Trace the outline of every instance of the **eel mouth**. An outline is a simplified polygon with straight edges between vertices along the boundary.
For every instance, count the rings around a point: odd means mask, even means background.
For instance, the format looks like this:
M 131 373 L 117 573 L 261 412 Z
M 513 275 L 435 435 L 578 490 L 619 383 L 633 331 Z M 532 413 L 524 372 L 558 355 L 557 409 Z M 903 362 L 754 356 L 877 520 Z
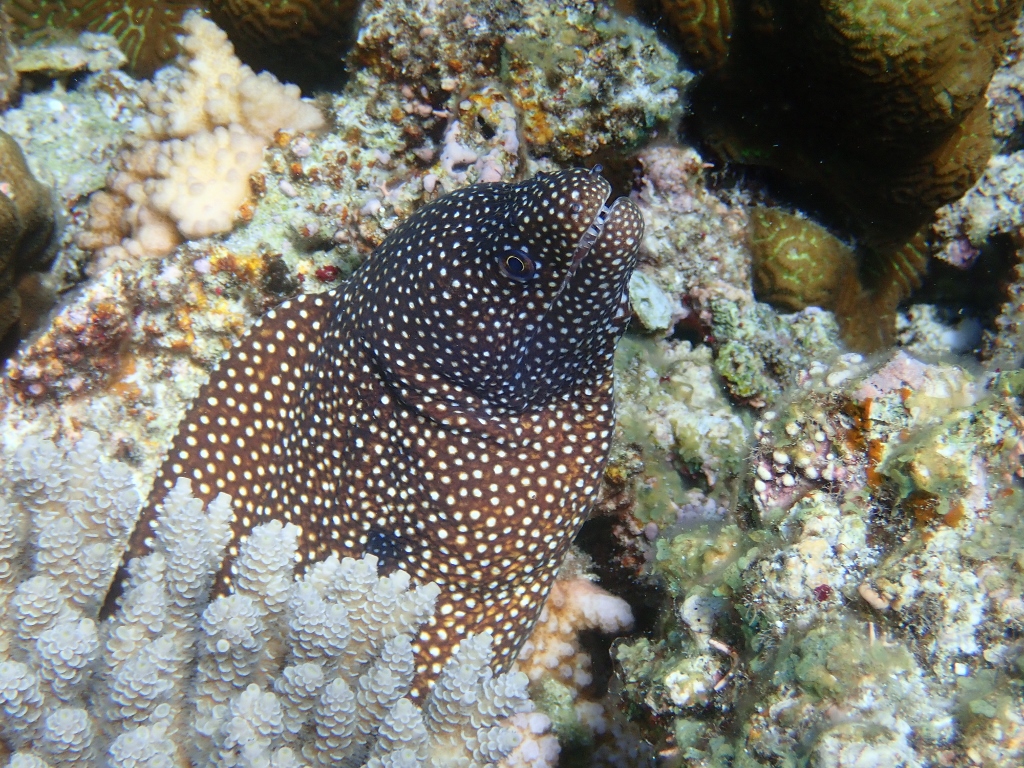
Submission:
M 589 255 L 600 236 L 611 213 L 614 202 L 610 205 L 606 202 L 595 216 L 586 232 L 582 236 L 573 254 L 571 271 L 574 272 L 581 262 Z

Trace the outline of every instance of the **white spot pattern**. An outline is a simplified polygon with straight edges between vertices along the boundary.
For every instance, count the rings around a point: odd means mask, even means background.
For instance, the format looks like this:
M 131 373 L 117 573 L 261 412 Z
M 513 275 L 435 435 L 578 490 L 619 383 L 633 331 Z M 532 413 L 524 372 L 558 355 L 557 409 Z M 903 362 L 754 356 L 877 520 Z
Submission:
M 303 565 L 334 553 L 359 557 L 368 549 L 421 582 L 436 581 L 443 587 L 436 614 L 417 645 L 419 678 L 430 681 L 468 632 L 493 631 L 496 667 L 506 670 L 534 623 L 566 549 L 584 521 L 604 469 L 613 427 L 611 356 L 628 318 L 626 289 L 644 227 L 638 209 L 625 198 L 605 206 L 611 188 L 598 174 L 575 169 L 515 184 L 479 184 L 441 198 L 404 221 L 343 288 L 320 295 L 301 295 L 265 315 L 220 363 L 187 414 L 154 486 L 149 508 L 133 536 L 130 557 L 146 551 L 154 513 L 177 476 L 192 476 L 204 502 L 223 490 L 234 498 L 232 558 L 251 527 L 275 518 L 299 525 Z M 528 256 L 537 273 L 524 281 L 510 278 L 500 261 L 509 253 Z M 230 562 L 221 570 L 220 589 L 230 586 Z

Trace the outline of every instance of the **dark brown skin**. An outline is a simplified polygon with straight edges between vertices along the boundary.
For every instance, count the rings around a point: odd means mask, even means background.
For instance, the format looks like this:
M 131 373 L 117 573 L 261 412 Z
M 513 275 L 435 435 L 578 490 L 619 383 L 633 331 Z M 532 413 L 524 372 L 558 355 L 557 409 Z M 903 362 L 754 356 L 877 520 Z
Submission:
M 236 512 L 228 558 L 218 580 L 218 591 L 228 591 L 237 546 L 254 526 L 276 518 L 299 525 L 302 563 L 338 556 L 378 555 L 385 568 L 407 570 L 415 583 L 438 582 L 442 590 L 434 616 L 418 637 L 416 695 L 420 695 L 467 633 L 493 631 L 496 671 L 507 670 L 535 622 L 566 550 L 589 512 L 607 459 L 613 423 L 612 355 L 628 318 L 626 290 L 644 228 L 640 214 L 628 199 L 604 207 L 611 189 L 599 175 L 576 169 L 517 184 L 479 184 L 439 199 L 405 221 L 340 290 L 299 297 L 264 316 L 218 366 L 183 420 L 130 545 L 129 557 L 146 554 L 160 503 L 178 476 L 191 477 L 195 495 L 205 503 L 221 492 L 231 494 Z

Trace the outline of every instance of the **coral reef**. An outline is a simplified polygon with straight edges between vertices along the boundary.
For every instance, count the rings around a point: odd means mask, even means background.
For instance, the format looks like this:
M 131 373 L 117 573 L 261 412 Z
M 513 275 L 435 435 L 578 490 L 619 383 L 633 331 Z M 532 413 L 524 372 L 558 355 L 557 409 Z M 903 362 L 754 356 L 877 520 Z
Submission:
M 38 261 L 51 239 L 55 227 L 52 191 L 36 180 L 28 167 L 23 153 L 17 142 L 7 133 L 0 131 L 0 336 L 18 321 L 21 311 L 21 300 L 16 286 L 19 278 L 28 270 L 39 266 Z
M 939 210 L 933 228 L 941 240 L 941 248 L 936 255 L 957 267 L 969 267 L 980 251 L 995 234 L 1015 234 L 1024 224 L 1024 150 L 1005 155 L 997 155 L 991 158 L 983 175 L 963 197 Z
M 734 10 L 732 0 L 662 0 L 661 4 L 669 22 L 676 30 L 687 61 L 700 71 L 712 71 L 721 67 L 727 60 L 734 30 Z
M 495 3 L 486 10 L 465 1 L 441 4 L 415 3 L 408 14 L 397 20 L 386 1 L 364 2 L 358 39 L 350 57 L 353 67 L 365 67 L 381 78 L 424 89 L 418 110 L 439 109 L 449 94 L 464 94 L 467 89 L 477 90 L 480 78 L 499 78 L 521 118 L 520 132 L 536 157 L 550 157 L 560 163 L 580 162 L 596 154 L 614 159 L 614 150 L 632 149 L 678 119 L 681 109 L 681 94 L 692 76 L 678 70 L 676 58 L 640 23 L 620 17 L 598 3 L 579 0 L 560 2 Z M 470 97 L 468 104 L 479 103 L 479 97 Z
M 645 461 L 656 463 L 659 455 L 673 457 L 670 463 L 713 487 L 721 480 L 729 481 L 740 471 L 746 455 L 749 432 L 744 420 L 732 411 L 724 394 L 716 385 L 711 350 L 703 345 L 695 349 L 687 342 L 662 345 L 627 337 L 619 346 L 617 363 L 619 391 L 622 401 L 618 414 L 618 424 L 624 441 L 644 446 Z M 674 517 L 658 518 L 672 510 L 669 488 L 657 487 L 644 497 L 642 522 L 663 522 Z M 681 504 L 682 498 L 676 498 L 674 503 Z
M 876 239 L 901 240 L 916 231 L 936 207 L 959 196 L 978 177 L 991 150 L 987 142 L 992 133 L 983 97 L 1020 10 L 1020 2 L 1000 2 L 981 8 L 953 2 L 908 4 L 825 1 L 804 6 L 779 0 L 758 14 L 747 11 L 735 23 L 727 62 L 706 78 L 693 94 L 698 114 L 712 102 L 718 105 L 714 118 L 706 117 L 705 133 L 738 160 L 776 166 L 794 176 L 827 185 L 867 227 L 869 219 Z M 752 87 L 765 99 L 730 98 Z M 772 98 L 793 99 L 783 117 Z M 754 136 L 746 127 L 754 116 L 765 117 Z M 789 78 L 779 73 L 801 71 L 803 79 Z M 884 51 L 885 67 L 879 66 L 875 51 Z
M 175 0 L 135 0 L 123 3 L 110 3 L 97 0 L 82 2 L 75 0 L 13 0 L 4 6 L 15 24 L 15 30 L 23 37 L 44 34 L 51 29 L 72 29 L 111 34 L 117 39 L 133 70 L 140 75 L 149 75 L 159 66 L 172 58 L 176 52 L 175 36 L 180 30 L 181 19 L 192 3 Z
M 204 509 L 191 495 L 189 481 L 180 481 L 166 504 L 153 554 L 130 563 L 131 580 L 114 617 L 100 620 L 96 616 L 135 516 L 139 498 L 126 466 L 98 459 L 99 437 L 87 433 L 72 449 L 59 450 L 45 440 L 27 439 L 4 474 L 9 486 L 2 516 L 2 619 L 0 626 L 0 702 L 5 714 L 2 737 L 14 760 L 42 759 L 53 764 L 96 764 L 101 754 L 117 767 L 159 761 L 164 765 L 421 765 L 491 765 L 510 754 L 521 738 L 507 718 L 530 711 L 525 674 L 491 675 L 489 635 L 468 636 L 420 708 L 405 697 L 412 680 L 414 630 L 432 613 L 439 590 L 433 583 L 410 590 L 406 573 L 378 578 L 375 558 L 321 561 L 299 580 L 292 576 L 298 528 L 272 523 L 257 528 L 241 549 L 236 593 L 208 601 L 209 586 L 227 545 L 231 505 L 224 495 Z
M 140 91 L 149 113 L 146 123 L 129 137 L 135 148 L 120 154 L 106 192 L 97 193 L 91 202 L 89 231 L 78 238 L 81 247 L 103 251 L 107 259 L 117 258 L 117 247 L 136 257 L 167 255 L 183 238 L 195 238 L 231 231 L 240 207 L 252 197 L 248 178 L 261 167 L 263 151 L 279 129 L 314 130 L 324 125 L 318 109 L 301 101 L 296 86 L 285 86 L 266 73 L 258 76 L 240 62 L 225 34 L 211 22 L 191 13 L 183 22 L 182 52 L 175 67 L 164 68 L 154 82 Z
M 1018 18 L 1014 33 L 1009 42 L 1002 64 L 994 74 L 986 95 L 992 117 L 994 135 L 1004 152 L 1018 150 L 1024 143 L 1024 75 L 1024 18 Z
M 48 78 L 64 81 L 72 75 L 93 72 L 112 72 L 126 65 L 126 57 L 121 51 L 115 38 L 107 34 L 88 32 L 82 32 L 73 40 L 44 38 L 19 45 L 14 62 L 15 71 L 21 76 Z
M 831 314 L 813 309 L 782 317 L 754 299 L 752 280 L 747 197 L 741 190 L 710 191 L 704 159 L 692 148 L 654 147 L 642 151 L 638 157 L 643 170 L 636 199 L 646 219 L 645 238 L 638 271 L 654 283 L 668 299 L 676 333 L 695 342 L 708 344 L 713 351 L 715 372 L 722 376 L 730 396 L 759 407 L 773 399 L 817 362 L 826 362 L 839 351 L 838 329 Z
M 675 124 L 681 115 L 681 95 L 693 75 L 678 68 L 677 60 L 657 39 L 653 33 L 635 21 L 621 18 L 596 2 L 549 3 L 525 2 L 523 11 L 532 21 L 509 32 L 502 53 L 503 78 L 521 115 L 523 135 L 536 157 L 549 156 L 559 163 L 579 162 L 597 154 L 597 159 L 614 159 L 618 152 L 631 150 Z
M 832 309 L 839 294 L 845 288 L 856 286 L 858 265 L 853 252 L 821 225 L 795 214 L 777 208 L 757 207 L 750 211 L 750 235 L 755 295 L 761 300 L 787 311 L 798 311 L 810 306 Z
M 257 69 L 266 69 L 286 80 L 303 84 L 338 81 L 342 70 L 342 57 L 353 36 L 360 0 L 289 0 L 285 2 L 270 3 L 259 0 L 207 0 L 210 17 L 227 33 L 242 59 Z
M 317 98 L 327 126 L 311 135 L 285 130 L 272 134 L 229 232 L 185 241 L 158 259 L 86 252 L 73 243 L 87 219 L 83 197 L 101 187 L 127 132 L 150 131 L 152 86 L 111 71 L 38 82 L 0 122 L 25 149 L 33 176 L 56 189 L 68 221 L 57 255 L 60 308 L 10 364 L 0 394 L 0 461 L 6 462 L 32 437 L 100 432 L 97 451 L 118 456 L 144 492 L 183 412 L 224 350 L 268 307 L 295 293 L 332 289 L 405 218 L 427 201 L 476 181 L 512 181 L 565 163 L 602 162 L 642 209 L 647 223 L 640 268 L 631 284 L 634 329 L 617 358 L 619 422 L 596 516 L 577 543 L 593 562 L 561 571 L 552 601 L 523 659 L 540 709 L 511 716 L 523 742 L 503 766 L 552 764 L 559 738 L 563 763 L 688 766 L 848 766 L 860 763 L 1017 768 L 1024 759 L 1022 557 L 1024 274 L 1011 271 L 1005 303 L 986 339 L 981 368 L 956 354 L 977 349 L 980 322 L 934 296 L 896 309 L 896 341 L 911 357 L 843 355 L 844 308 L 794 280 L 793 255 L 814 239 L 828 252 L 850 242 L 858 262 L 859 300 L 876 296 L 887 253 L 861 223 L 852 189 L 821 221 L 844 238 L 830 241 L 805 216 L 761 174 L 721 174 L 691 147 L 645 146 L 689 102 L 687 73 L 665 77 L 673 59 L 643 31 L 588 2 L 475 4 L 365 0 L 344 89 Z M 792 128 L 773 107 L 783 83 L 847 66 L 778 68 L 806 53 L 784 42 L 821 23 L 823 3 L 709 3 L 674 2 L 690 32 L 683 58 L 719 81 L 741 64 L 765 69 L 767 129 Z M 938 254 L 959 268 L 1020 247 L 1021 23 L 986 93 L 1001 151 L 964 199 L 939 211 Z M 753 158 L 743 154 L 765 137 L 745 137 L 728 155 L 788 168 L 791 177 L 828 185 L 852 163 L 866 168 L 865 187 L 878 182 L 878 136 L 924 114 L 912 104 L 889 122 L 892 104 L 880 98 L 849 123 L 867 149 L 826 157 L 831 176 L 820 178 L 789 157 L 791 142 Z M 610 662 L 587 614 L 574 608 L 577 593 L 621 618 L 626 612 L 602 587 L 631 602 L 635 629 L 614 642 Z M 34 675 L 46 706 L 57 705 L 54 674 L 37 672 L 61 639 L 35 650 L 14 634 L 1 651 Z M 14 754 L 14 767 L 60 763 L 40 746 L 86 722 L 75 713 L 33 725 L 40 750 Z M 161 726 L 141 725 L 119 745 L 115 764 L 160 760 Z M 952 122 L 988 66 L 981 46 L 964 49 L 966 91 L 938 86 Z M 239 735 L 255 730 L 260 700 L 240 686 L 223 712 Z M 81 39 L 73 53 L 62 40 L 32 41 L 39 66 L 86 61 Z M 282 713 L 280 734 L 271 725 L 266 747 L 306 765 Z M 64 690 L 99 692 L 110 669 L 94 660 Z M 281 706 L 310 678 L 279 675 L 260 680 Z M 940 125 L 890 164 L 894 173 L 923 151 L 944 152 Z M 96 750 L 120 735 L 100 709 L 90 711 Z M 130 665 L 135 670 L 172 658 L 157 644 Z M 848 136 L 819 127 L 843 104 L 801 127 L 823 138 Z M 830 96 L 863 107 L 864 92 L 842 85 Z M 772 33 L 776 49 L 747 56 L 751 39 Z M 18 666 L 0 689 L 30 693 Z M 194 689 L 190 681 L 154 693 L 172 699 Z M 105 622 L 96 620 L 96 654 L 106 654 Z M 778 11 L 752 31 L 750 9 Z M 224 730 L 204 740 L 202 749 L 227 747 Z M 18 562 L 15 583 L 31 572 L 31 551 Z M 79 651 L 91 647 L 89 629 L 79 624 Z M 758 251 L 791 235 L 789 250 Z M 297 739 L 317 739 L 307 724 Z M 780 268 L 766 273 L 765 254 Z
M 629 605 L 596 585 L 585 571 L 585 558 L 571 555 L 563 566 L 531 636 L 521 651 L 516 666 L 530 678 L 531 697 L 550 719 L 565 754 L 575 761 L 586 760 L 588 765 L 638 765 L 650 758 L 651 751 L 621 713 L 615 697 L 595 687 L 592 654 L 581 644 L 581 634 L 594 631 L 607 636 L 622 634 L 633 627 L 633 618 Z
M 801 750 L 817 765 L 846 765 L 870 753 L 907 765 L 984 763 L 1009 766 L 1020 759 L 1019 702 L 1008 704 L 1020 691 L 1018 626 L 1021 621 L 1019 545 L 1010 541 L 1022 524 L 1019 481 L 1024 421 L 1017 400 L 994 388 L 988 392 L 961 367 L 922 363 L 901 352 L 879 367 L 851 354 L 810 376 L 757 422 L 750 489 L 757 511 L 742 527 L 702 523 L 688 530 L 660 532 L 651 569 L 667 581 L 675 612 L 660 635 L 621 643 L 617 649 L 628 699 L 655 715 L 675 717 L 667 749 L 700 765 L 715 765 L 728 754 L 746 753 L 755 765 L 769 765 Z M 733 710 L 743 718 L 738 739 L 723 742 L 709 723 L 708 712 Z M 738 646 L 748 649 L 748 660 L 739 665 Z M 753 694 L 757 706 L 741 704 Z
M 921 242 L 904 248 L 922 230 L 937 207 L 955 200 L 979 178 L 992 151 L 992 127 L 984 96 L 1022 5 L 1015 0 L 976 7 L 955 2 L 877 3 L 843 0 L 800 3 L 777 0 L 749 8 L 742 4 L 724 11 L 718 3 L 665 2 L 686 50 L 693 50 L 708 69 L 692 93 L 694 115 L 703 137 L 729 160 L 773 168 L 810 189 L 819 207 L 828 207 L 863 240 L 868 293 L 903 294 L 919 280 L 925 261 L 917 256 Z M 856 312 L 854 305 L 841 312 L 850 318 L 843 335 L 854 347 L 869 350 L 892 344 L 894 312 Z M 831 304 L 847 296 L 840 289 Z
M 927 265 L 927 249 L 922 235 L 918 235 L 877 265 L 873 274 L 862 278 L 860 266 L 854 252 L 823 227 L 806 218 L 779 209 L 758 207 L 751 212 L 751 248 L 754 270 L 754 287 L 757 298 L 785 310 L 798 311 L 814 305 L 834 312 L 844 341 L 849 347 L 861 351 L 871 351 L 891 345 L 894 340 L 897 306 L 919 287 Z
M 132 0 L 122 3 L 99 0 L 12 0 L 6 7 L 15 24 L 16 35 L 32 43 L 35 37 L 66 29 L 110 34 L 118 41 L 133 75 L 147 77 L 179 52 L 177 37 L 185 28 L 184 17 L 191 8 L 207 11 L 221 28 L 225 29 L 248 63 L 294 81 L 297 74 L 314 79 L 319 76 L 337 76 L 344 51 L 350 41 L 358 0 L 316 0 L 269 4 L 244 0 Z

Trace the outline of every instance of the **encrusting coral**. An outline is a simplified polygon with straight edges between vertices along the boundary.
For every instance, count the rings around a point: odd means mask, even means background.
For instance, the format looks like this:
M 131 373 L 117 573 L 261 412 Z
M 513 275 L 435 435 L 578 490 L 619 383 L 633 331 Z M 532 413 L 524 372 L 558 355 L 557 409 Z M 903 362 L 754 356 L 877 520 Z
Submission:
M 152 554 L 129 563 L 130 581 L 113 618 L 99 619 L 97 613 L 138 510 L 139 498 L 127 466 L 97 459 L 99 436 L 89 432 L 67 451 L 37 437 L 26 440 L 6 470 L 7 496 L 0 500 L 0 734 L 12 765 L 211 766 L 490 766 L 509 755 L 522 739 L 508 718 L 531 711 L 524 673 L 492 675 L 490 637 L 487 633 L 467 637 L 419 708 L 405 697 L 413 678 L 412 636 L 431 613 L 440 589 L 432 583 L 412 589 L 404 571 L 378 578 L 376 557 L 322 560 L 299 579 L 292 576 L 298 528 L 273 522 L 255 529 L 240 551 L 235 593 L 209 601 L 209 590 L 229 537 L 231 504 L 223 495 L 204 508 L 192 497 L 188 480 L 179 481 L 165 505 Z
M 920 231 L 936 208 L 959 197 L 980 176 L 992 151 L 992 127 L 984 96 L 1021 7 L 1021 0 L 1007 0 L 984 5 L 954 1 L 866 2 L 862 0 L 772 1 L 766 3 L 721 5 L 693 0 L 664 0 L 685 49 L 696 53 L 694 62 L 705 67 L 705 75 L 691 93 L 696 123 L 704 138 L 729 160 L 773 168 L 807 188 L 850 225 L 865 245 L 865 270 L 868 290 L 886 290 L 885 281 L 896 275 L 916 281 L 924 262 L 908 274 L 909 261 L 900 249 Z M 874 348 L 892 340 L 891 314 L 880 320 L 864 312 L 857 321 L 886 327 L 862 332 L 857 347 Z
M 109 179 L 108 190 L 96 193 L 91 200 L 89 228 L 78 238 L 81 246 L 112 258 L 124 252 L 134 256 L 168 254 L 184 238 L 194 238 L 227 232 L 234 226 L 240 206 L 251 198 L 249 176 L 261 166 L 264 151 L 278 130 L 285 128 L 301 131 L 317 130 L 325 121 L 314 105 L 301 101 L 297 86 L 283 85 L 268 73 L 257 74 L 241 63 L 223 31 L 197 14 L 188 14 L 183 23 L 182 53 L 174 65 L 160 71 L 154 81 L 140 91 L 150 113 L 129 140 L 134 147 L 122 152 Z
M 0 131 L 0 336 L 18 320 L 21 309 L 21 301 L 16 285 L 19 276 L 34 265 L 37 258 L 49 243 L 55 227 L 52 192 L 35 179 L 27 165 L 21 149 L 16 141 L 6 132 Z

